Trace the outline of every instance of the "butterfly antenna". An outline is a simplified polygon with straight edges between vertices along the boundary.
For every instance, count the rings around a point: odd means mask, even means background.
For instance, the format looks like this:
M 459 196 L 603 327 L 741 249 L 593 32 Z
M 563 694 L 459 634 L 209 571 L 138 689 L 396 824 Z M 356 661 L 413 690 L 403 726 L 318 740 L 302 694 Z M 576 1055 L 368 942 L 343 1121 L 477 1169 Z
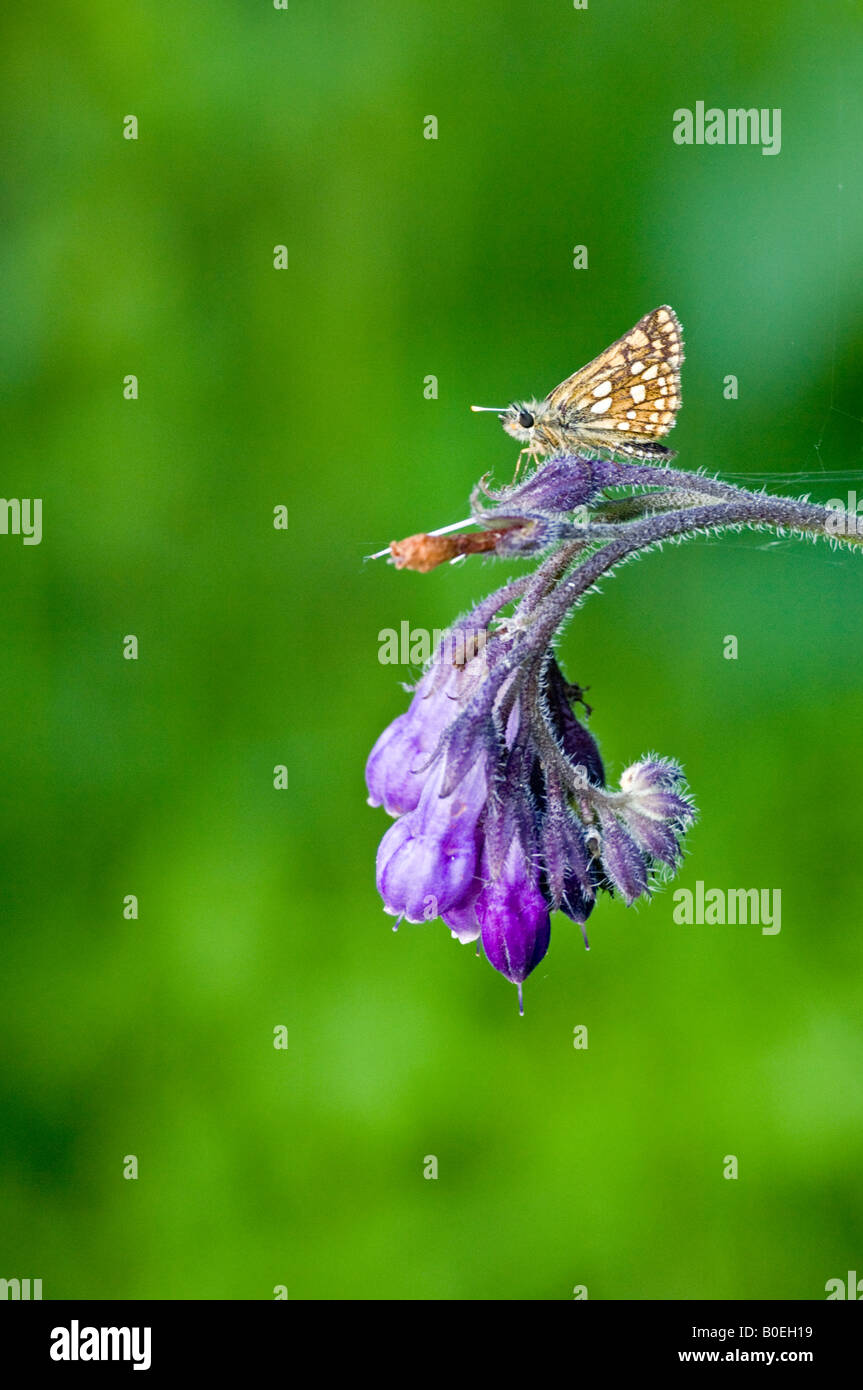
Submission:
M 473 413 L 480 413 L 484 412 L 501 414 L 506 412 L 510 407 L 504 407 L 500 408 L 494 407 L 487 407 L 472 405 L 470 408 Z

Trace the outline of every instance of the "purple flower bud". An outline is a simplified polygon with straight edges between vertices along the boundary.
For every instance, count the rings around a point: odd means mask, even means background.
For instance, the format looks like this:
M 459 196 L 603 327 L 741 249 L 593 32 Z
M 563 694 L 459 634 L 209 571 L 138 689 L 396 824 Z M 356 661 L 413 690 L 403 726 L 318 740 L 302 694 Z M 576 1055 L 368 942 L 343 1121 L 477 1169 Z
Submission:
M 453 665 L 451 653 L 458 645 L 450 632 L 442 641 L 431 664 L 418 683 L 410 707 L 385 729 L 376 742 L 367 760 L 366 775 L 370 806 L 382 805 L 390 815 L 398 816 L 415 809 L 428 776 L 429 763 L 445 730 L 456 717 L 463 701 L 470 695 L 476 683 L 477 672 L 474 662 L 484 661 L 482 651 L 464 665 Z
M 431 729 L 412 715 L 410 710 L 398 716 L 381 734 L 372 749 L 366 764 L 366 781 L 369 792 L 368 805 L 383 806 L 389 815 L 397 816 L 414 809 L 418 801 L 424 779 L 423 774 L 412 770 L 423 763 L 434 749 L 434 743 L 428 746 Z
M 588 852 L 584 829 L 572 813 L 564 810 L 550 814 L 543 820 L 541 834 L 542 859 L 545 871 L 545 889 L 551 908 L 562 911 L 573 920 L 584 925 L 594 906 L 598 875 L 595 862 Z
M 513 704 L 507 716 L 505 731 L 502 729 L 503 717 L 501 703 L 514 678 L 505 674 L 504 680 L 495 682 L 490 678 L 482 694 L 469 702 L 445 733 L 443 757 L 446 767 L 441 790 L 446 796 L 454 789 L 472 766 L 481 761 L 488 767 L 500 766 L 505 756 L 505 747 L 510 747 L 518 730 L 521 717 L 518 699 Z
M 498 513 L 508 516 L 530 516 L 534 514 L 558 515 L 567 513 L 589 502 L 599 490 L 594 480 L 594 467 L 588 460 L 574 456 L 551 458 L 521 484 L 495 492 L 483 487 L 486 496 L 498 504 Z
M 508 979 L 519 986 L 547 953 L 550 937 L 550 919 L 548 906 L 541 890 L 539 868 L 530 856 L 518 833 L 513 835 L 499 875 L 483 886 L 476 900 L 476 916 L 481 926 L 483 948 L 490 963 Z
M 601 818 L 602 830 L 602 865 L 610 882 L 621 894 L 628 906 L 646 891 L 648 884 L 648 863 L 635 841 L 613 816 L 604 814 Z
M 485 767 L 477 763 L 450 796 L 439 795 L 444 766 L 438 762 L 427 777 L 417 808 L 400 819 L 384 834 L 377 854 L 377 885 L 387 912 L 414 922 L 428 920 L 459 905 L 473 888 L 478 856 L 477 823 L 486 803 L 488 791 Z
M 678 820 L 683 828 L 691 823 L 695 815 L 692 803 L 686 791 L 685 779 L 681 769 L 674 763 L 651 759 L 631 765 L 621 774 L 620 783 L 622 791 L 626 792 L 629 805 L 637 814 L 658 820 Z
M 669 824 L 644 816 L 629 810 L 625 815 L 626 825 L 638 843 L 651 857 L 673 869 L 677 867 L 681 857 L 681 851 L 678 835 Z
M 498 750 L 499 737 L 493 721 L 490 717 L 471 719 L 463 715 L 447 731 L 445 748 L 441 756 L 443 771 L 440 789 L 445 796 L 451 795 L 476 765 L 493 766 Z
M 547 668 L 546 702 L 551 726 L 571 763 L 584 767 L 591 781 L 600 786 L 604 784 L 605 778 L 604 767 L 597 743 L 587 728 L 578 720 L 573 712 L 568 691 L 573 688 L 567 686 L 556 660 L 552 657 Z
M 595 889 L 575 874 L 571 873 L 566 876 L 563 892 L 558 909 L 583 928 L 595 905 Z M 583 932 L 585 945 L 588 945 L 586 933 Z
M 442 919 L 462 944 L 468 944 L 480 937 L 481 927 L 476 915 L 476 901 L 482 886 L 481 880 L 476 878 L 466 897 L 457 905 L 442 913 Z

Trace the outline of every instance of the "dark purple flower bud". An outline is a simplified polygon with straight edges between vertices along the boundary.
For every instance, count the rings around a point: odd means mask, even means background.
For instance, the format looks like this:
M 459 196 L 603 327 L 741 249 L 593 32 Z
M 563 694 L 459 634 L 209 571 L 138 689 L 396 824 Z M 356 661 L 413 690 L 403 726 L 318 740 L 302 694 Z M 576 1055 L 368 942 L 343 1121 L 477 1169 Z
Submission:
M 647 861 L 635 841 L 612 815 L 601 815 L 602 835 L 601 860 L 607 877 L 613 887 L 619 891 L 628 906 L 647 890 L 649 878 Z
M 476 900 L 476 916 L 481 926 L 483 947 L 489 962 L 509 980 L 518 985 L 521 1000 L 521 984 L 546 954 L 550 938 L 550 918 L 548 905 L 541 890 L 539 867 L 519 834 L 513 832 L 499 874 L 484 884 Z M 489 876 L 484 854 L 481 876 Z
M 562 911 L 573 920 L 583 925 L 593 909 L 599 876 L 595 861 L 589 853 L 583 827 L 570 811 L 551 813 L 543 819 L 541 833 L 541 851 L 545 874 L 546 895 L 553 909 Z
M 584 827 L 572 810 L 562 790 L 557 774 L 543 771 L 538 764 L 534 771 L 534 782 L 541 784 L 541 790 L 535 793 L 538 810 L 538 828 L 542 869 L 541 888 L 551 909 L 562 911 L 581 926 L 585 947 L 589 949 L 585 923 L 594 906 L 597 889 L 605 884 L 597 859 L 590 852 Z
M 595 891 L 591 885 L 590 892 L 582 879 L 574 873 L 569 873 L 565 879 L 564 890 L 559 906 L 560 910 L 573 921 L 583 928 L 595 905 Z M 585 946 L 589 949 L 587 934 L 582 930 Z
M 576 717 L 572 709 L 569 693 L 570 688 L 566 683 L 556 661 L 553 657 L 548 663 L 545 696 L 550 724 L 570 762 L 584 767 L 590 779 L 595 785 L 603 786 L 605 779 L 604 767 L 597 743 L 590 732 Z
M 484 494 L 498 504 L 498 513 L 508 516 L 555 515 L 564 514 L 589 503 L 599 490 L 594 478 L 594 466 L 587 459 L 573 457 L 552 457 L 522 483 L 496 492 L 482 486 Z
M 400 819 L 384 834 L 377 854 L 377 885 L 387 912 L 414 922 L 429 920 L 458 905 L 468 896 L 474 884 L 479 846 L 477 823 L 486 803 L 488 791 L 485 767 L 477 763 L 450 796 L 439 795 L 443 768 L 438 762 L 427 777 L 417 808 Z

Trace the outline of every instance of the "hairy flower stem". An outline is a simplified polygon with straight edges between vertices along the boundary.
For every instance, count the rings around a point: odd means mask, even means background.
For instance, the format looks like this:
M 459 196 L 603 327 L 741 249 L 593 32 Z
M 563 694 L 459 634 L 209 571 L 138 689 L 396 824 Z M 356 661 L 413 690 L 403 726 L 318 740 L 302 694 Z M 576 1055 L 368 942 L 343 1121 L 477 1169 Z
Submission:
M 574 534 L 579 537 L 562 546 L 551 554 L 539 567 L 532 577 L 531 582 L 524 595 L 521 607 L 529 611 L 552 589 L 570 566 L 575 557 L 590 544 L 590 538 L 586 533 L 586 528 L 574 528 Z
M 472 611 L 470 615 L 470 620 L 472 627 L 479 628 L 486 626 L 500 609 L 524 595 L 533 579 L 533 575 L 525 575 L 504 585 L 479 603 Z
M 690 490 L 703 496 L 710 496 L 725 500 L 736 500 L 742 496 L 754 501 L 768 496 L 758 491 L 750 491 L 716 478 L 672 467 L 621 463 L 615 460 L 608 460 L 595 465 L 603 486 L 656 486 L 666 488 L 671 484 L 676 487 L 685 486 Z
M 526 592 L 517 612 L 514 626 L 525 628 L 529 617 L 529 650 L 539 651 L 552 640 L 560 625 L 598 579 L 628 557 L 665 540 L 690 534 L 704 534 L 738 526 L 767 526 L 859 545 L 863 544 L 863 534 L 835 536 L 827 526 L 832 514 L 828 508 L 800 500 L 779 498 L 734 488 L 732 501 L 712 503 L 648 517 L 636 522 L 572 527 L 589 544 L 593 539 L 609 541 L 595 550 L 549 593 L 531 605 Z M 525 658 L 525 643 L 518 641 L 498 675 L 516 668 Z
M 633 523 L 601 527 L 603 532 L 616 531 L 616 538 L 589 556 L 555 591 L 543 605 L 544 613 L 536 612 L 540 625 L 535 639 L 549 641 L 565 616 L 595 582 L 627 556 L 666 539 L 687 534 L 704 533 L 741 525 L 765 525 L 859 544 L 863 543 L 863 535 L 835 538 L 828 529 L 829 509 L 812 503 L 757 494 L 738 494 L 733 501 L 672 512 Z

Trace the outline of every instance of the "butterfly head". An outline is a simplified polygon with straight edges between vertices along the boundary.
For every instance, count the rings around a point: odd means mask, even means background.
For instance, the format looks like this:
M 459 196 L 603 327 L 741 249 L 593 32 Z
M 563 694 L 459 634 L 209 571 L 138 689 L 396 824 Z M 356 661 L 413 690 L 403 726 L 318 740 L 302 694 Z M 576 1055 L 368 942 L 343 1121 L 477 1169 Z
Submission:
M 523 403 L 516 403 L 504 408 L 495 408 L 472 406 L 472 410 L 496 413 L 505 431 L 520 442 L 530 445 L 534 442 L 534 431 L 543 407 L 536 401 L 530 401 Z
M 504 429 L 507 433 L 520 442 L 529 445 L 533 443 L 535 430 L 540 409 L 538 402 L 530 401 L 522 404 L 515 403 L 499 416 Z

